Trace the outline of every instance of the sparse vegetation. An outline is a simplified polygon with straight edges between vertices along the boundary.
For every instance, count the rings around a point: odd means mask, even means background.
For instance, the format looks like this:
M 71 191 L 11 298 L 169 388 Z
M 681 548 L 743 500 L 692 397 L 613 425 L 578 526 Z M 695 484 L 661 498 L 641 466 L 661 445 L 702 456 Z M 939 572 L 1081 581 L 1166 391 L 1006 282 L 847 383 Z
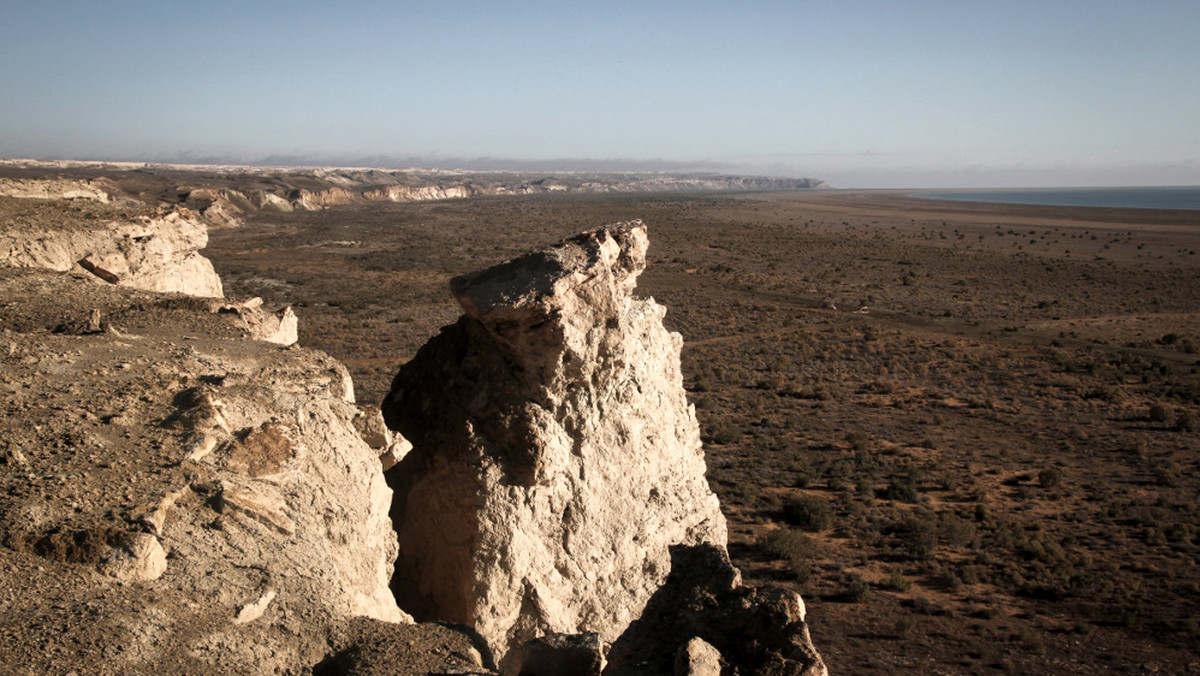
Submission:
M 906 203 L 902 197 L 830 193 L 809 195 L 545 197 L 345 208 L 265 216 L 239 231 L 214 231 L 210 251 L 231 295 L 262 295 L 299 305 L 302 344 L 326 350 L 350 365 L 361 403 L 380 401 L 398 364 L 459 313 L 444 287 L 450 278 L 601 223 L 641 217 L 650 226 L 651 262 L 638 287 L 668 307 L 668 327 L 684 335 L 683 375 L 702 427 L 711 481 L 730 522 L 731 556 L 749 583 L 787 584 L 804 593 L 814 638 L 835 673 L 916 673 L 931 664 L 952 673 L 1135 673 L 1154 663 L 1161 673 L 1184 673 L 1194 660 L 1200 614 L 1200 510 L 1194 499 L 1200 484 L 1200 374 L 1194 346 L 1200 333 L 1200 272 L 1192 255 L 1200 236 L 1177 216 L 1096 211 L 1083 218 L 1067 210 Z M 329 239 L 364 241 L 356 251 L 311 246 Z
M 797 495 L 786 498 L 783 504 L 782 514 L 786 522 L 805 531 L 814 532 L 825 530 L 829 527 L 833 517 L 833 512 L 826 500 L 817 496 L 809 495 Z

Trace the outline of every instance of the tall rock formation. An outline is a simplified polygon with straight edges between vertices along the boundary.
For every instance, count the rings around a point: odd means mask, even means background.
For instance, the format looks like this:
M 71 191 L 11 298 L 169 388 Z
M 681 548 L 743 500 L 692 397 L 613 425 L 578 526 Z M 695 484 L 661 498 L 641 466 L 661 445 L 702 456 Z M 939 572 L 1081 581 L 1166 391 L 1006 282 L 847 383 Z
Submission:
M 476 274 L 454 279 L 451 288 L 467 314 L 430 341 L 398 374 L 383 405 L 385 420 L 413 443 L 413 449 L 388 475 L 396 494 L 393 515 L 401 541 L 393 587 L 401 606 L 419 618 L 447 620 L 472 626 L 484 637 L 507 672 L 518 667 L 502 657 L 515 647 L 544 634 L 595 632 L 607 643 L 617 639 L 668 576 L 672 545 L 726 544 L 726 524 L 705 478 L 705 463 L 694 410 L 686 400 L 680 368 L 681 337 L 663 328 L 664 307 L 632 295 L 648 246 L 645 226 L 636 221 L 600 228 Z

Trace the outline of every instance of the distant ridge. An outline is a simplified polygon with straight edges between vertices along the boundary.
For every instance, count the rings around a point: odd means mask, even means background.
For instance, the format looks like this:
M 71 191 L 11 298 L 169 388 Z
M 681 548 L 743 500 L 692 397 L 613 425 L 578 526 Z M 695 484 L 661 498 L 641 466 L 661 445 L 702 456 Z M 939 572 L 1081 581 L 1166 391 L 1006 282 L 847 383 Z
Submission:
M 25 190 L 22 181 L 51 172 L 67 184 L 93 189 L 99 184 L 113 199 L 129 199 L 164 207 L 182 206 L 199 213 L 210 226 L 237 225 L 246 215 L 257 212 L 289 212 L 295 210 L 318 210 L 335 205 L 364 202 L 416 202 L 496 196 L 551 194 L 755 192 L 828 189 L 826 182 L 813 178 L 791 178 L 695 173 L 643 172 L 533 172 L 432 169 L 382 169 L 366 167 L 313 167 L 162 164 L 68 160 L 0 159 L 0 190 Z

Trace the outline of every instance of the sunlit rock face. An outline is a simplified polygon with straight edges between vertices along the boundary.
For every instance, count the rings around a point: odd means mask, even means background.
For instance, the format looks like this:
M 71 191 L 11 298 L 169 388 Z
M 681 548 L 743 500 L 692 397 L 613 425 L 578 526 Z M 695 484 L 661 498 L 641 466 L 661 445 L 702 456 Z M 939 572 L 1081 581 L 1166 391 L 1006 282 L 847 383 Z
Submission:
M 663 328 L 664 307 L 631 295 L 646 261 L 646 226 L 636 221 L 604 227 L 451 282 L 465 315 L 429 342 L 399 373 L 383 406 L 386 422 L 412 442 L 414 448 L 388 475 L 397 494 L 393 514 L 401 545 L 393 588 L 402 607 L 421 619 L 441 619 L 473 626 L 486 640 L 500 662 L 509 650 L 541 635 L 597 632 L 604 641 L 613 641 L 638 615 L 670 571 L 669 546 L 726 543 L 726 524 L 705 478 L 705 464 L 694 410 L 687 402 L 680 369 L 681 337 Z
M 181 208 L 164 213 L 142 214 L 99 219 L 61 218 L 60 213 L 34 203 L 25 209 L 18 207 L 10 221 L 0 223 L 0 267 L 28 267 L 64 271 L 84 271 L 105 282 L 149 291 L 182 293 L 195 296 L 223 297 L 222 284 L 210 261 L 199 253 L 207 244 L 208 236 L 206 225 L 190 210 Z

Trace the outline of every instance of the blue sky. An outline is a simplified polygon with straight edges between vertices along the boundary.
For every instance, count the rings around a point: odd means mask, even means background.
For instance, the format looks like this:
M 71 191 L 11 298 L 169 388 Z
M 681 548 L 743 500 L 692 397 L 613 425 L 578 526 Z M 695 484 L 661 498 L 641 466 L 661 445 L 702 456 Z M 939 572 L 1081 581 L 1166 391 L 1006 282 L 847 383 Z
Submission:
M 347 162 L 368 160 L 450 165 L 493 157 L 489 165 L 537 166 L 538 161 L 565 158 L 586 169 L 590 160 L 620 160 L 634 168 L 687 167 L 825 178 L 838 187 L 918 187 L 1035 185 L 1200 184 L 1200 1 L 996 1 L 686 2 L 302 2 L 89 2 L 0 0 L 0 156 L 98 159 Z

